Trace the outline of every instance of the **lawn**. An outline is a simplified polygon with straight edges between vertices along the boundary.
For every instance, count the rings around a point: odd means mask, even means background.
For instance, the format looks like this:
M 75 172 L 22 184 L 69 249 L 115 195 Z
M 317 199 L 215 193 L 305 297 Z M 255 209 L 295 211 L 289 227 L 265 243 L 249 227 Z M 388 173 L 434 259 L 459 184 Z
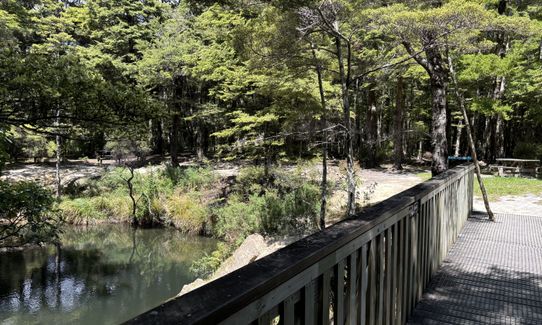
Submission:
M 542 180 L 538 179 L 534 179 L 517 177 L 484 177 L 483 180 L 489 196 L 490 201 L 494 201 L 503 196 L 516 196 L 529 194 L 542 195 Z M 475 196 L 482 197 L 477 179 L 475 182 Z
M 529 178 L 515 177 L 484 177 L 483 180 L 486 188 L 488 192 L 489 198 L 492 201 L 498 200 L 500 197 L 507 196 L 517 196 L 529 194 L 542 195 L 542 180 Z M 475 190 L 474 196 L 481 197 L 481 191 L 477 180 L 475 177 L 474 191 Z M 431 179 L 431 173 L 424 172 L 426 173 L 420 173 L 415 176 L 417 176 L 424 181 Z

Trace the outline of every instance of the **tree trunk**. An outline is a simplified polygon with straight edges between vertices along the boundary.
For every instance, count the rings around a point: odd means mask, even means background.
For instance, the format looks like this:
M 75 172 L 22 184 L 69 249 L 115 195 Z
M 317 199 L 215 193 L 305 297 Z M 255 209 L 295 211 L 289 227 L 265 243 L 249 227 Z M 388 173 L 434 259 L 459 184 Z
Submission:
M 346 155 L 347 175 L 347 193 L 348 195 L 346 215 L 349 216 L 355 213 L 355 203 L 356 192 L 355 177 L 353 155 L 353 150 L 351 126 L 349 90 L 349 74 L 345 70 L 342 45 L 341 37 L 338 35 L 335 36 L 335 43 L 337 51 L 337 56 L 339 68 L 339 72 L 341 83 L 341 92 L 343 107 L 345 138 Z M 338 31 L 338 22 L 336 22 L 335 27 Z M 350 55 L 350 48 L 348 51 L 348 62 Z M 348 63 L 348 70 L 350 67 Z
M 322 169 L 321 192 L 321 199 L 320 216 L 318 222 L 318 226 L 320 230 L 324 229 L 326 226 L 326 221 L 327 195 L 327 154 L 328 148 L 327 141 L 328 143 L 327 134 L 327 109 L 323 84 L 322 69 L 317 57 L 316 52 L 316 46 L 311 42 L 312 53 L 315 63 L 318 80 L 318 85 L 321 104 L 322 110 L 322 130 L 323 128 L 322 136 L 323 140 L 322 147 Z
M 504 154 L 504 120 L 502 115 L 498 114 L 495 118 L 494 142 L 493 155 L 494 158 L 500 157 L 502 158 Z M 494 94 L 494 101 L 499 101 L 503 98 L 506 85 L 506 79 L 503 75 L 502 77 L 497 77 L 496 82 Z M 506 51 L 502 52 L 505 53 Z
M 151 139 L 152 151 L 154 154 L 158 154 L 162 156 L 164 153 L 164 146 L 163 133 L 161 120 L 157 119 L 152 119 L 150 120 L 151 124 L 151 135 L 152 133 Z
M 446 84 L 442 76 L 435 76 L 431 78 L 432 102 L 432 142 L 433 152 L 431 172 L 433 176 L 440 174 L 448 169 L 448 164 L 447 160 L 448 156 L 448 150 L 446 130 L 447 124 L 447 111 L 446 88 Z
M 201 162 L 205 159 L 204 152 L 204 147 L 203 140 L 204 142 L 203 135 L 203 129 L 201 125 L 201 121 L 196 121 L 197 125 L 196 138 L 196 143 L 197 149 L 196 147 L 198 161 Z
M 377 154 L 378 148 L 377 144 L 378 140 L 378 109 L 376 101 L 376 92 L 372 89 L 368 89 L 367 104 L 368 104 L 366 118 L 366 125 L 365 129 L 366 133 L 366 141 L 367 155 L 365 165 L 365 167 L 370 168 L 374 168 L 379 166 L 378 161 Z
M 174 113 L 173 117 L 172 118 L 172 124 L 170 134 L 170 148 L 171 162 L 173 166 L 178 166 L 179 163 L 178 158 L 178 143 L 179 133 L 180 121 L 180 117 L 178 113 Z
M 456 134 L 456 139 L 454 147 L 455 149 L 454 153 L 454 157 L 459 157 L 460 153 L 461 143 L 461 139 L 463 127 L 463 121 L 461 120 L 458 122 Z
M 404 93 L 404 88 L 403 79 L 400 75 L 397 80 L 396 95 L 396 107 L 394 117 L 394 132 L 393 130 L 394 138 L 394 169 L 398 170 L 402 170 L 403 154 L 403 132 L 405 100 Z
M 61 137 L 59 133 L 60 117 L 60 109 L 57 109 L 56 112 L 56 121 L 55 119 L 56 133 L 57 133 L 55 137 L 56 143 L 56 160 L 55 169 L 56 189 L 55 193 L 57 199 L 60 199 L 61 193 L 61 180 L 60 173 L 61 159 L 62 155 L 61 154 L 62 148 Z
M 444 59 L 440 51 L 439 47 L 435 45 L 435 36 L 427 35 L 428 36 L 424 43 L 426 59 L 416 54 L 412 46 L 409 42 L 403 40 L 403 44 L 408 52 L 427 72 L 430 78 L 430 86 L 432 94 L 432 137 L 431 142 L 433 150 L 432 165 L 431 169 L 433 177 L 447 170 L 448 166 L 447 160 L 448 156 L 447 125 L 447 100 L 446 96 L 448 73 L 444 63 Z

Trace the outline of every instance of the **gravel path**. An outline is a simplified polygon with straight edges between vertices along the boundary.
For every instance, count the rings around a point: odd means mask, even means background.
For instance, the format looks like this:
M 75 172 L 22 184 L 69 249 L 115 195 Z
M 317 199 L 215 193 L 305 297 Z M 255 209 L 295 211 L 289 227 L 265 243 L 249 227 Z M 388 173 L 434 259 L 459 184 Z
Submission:
M 528 194 L 527 195 L 517 196 L 507 196 L 501 197 L 498 201 L 490 202 L 490 207 L 494 213 L 505 213 L 519 215 L 542 215 L 542 197 L 538 195 Z M 481 198 L 474 198 L 474 210 L 477 211 L 485 212 L 484 204 Z

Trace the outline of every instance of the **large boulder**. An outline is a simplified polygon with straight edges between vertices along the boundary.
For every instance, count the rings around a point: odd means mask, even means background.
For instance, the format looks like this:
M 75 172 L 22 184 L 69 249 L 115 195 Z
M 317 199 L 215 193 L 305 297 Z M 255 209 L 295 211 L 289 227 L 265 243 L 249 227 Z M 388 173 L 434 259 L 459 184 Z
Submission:
M 246 238 L 239 248 L 237 248 L 231 256 L 223 262 L 216 272 L 214 272 L 212 276 L 207 279 L 197 279 L 191 283 L 184 285 L 178 296 L 185 294 L 206 284 L 207 283 L 232 272 L 256 260 L 266 256 L 279 249 L 299 239 L 299 236 L 290 236 L 282 238 L 265 238 L 259 234 L 252 234 Z

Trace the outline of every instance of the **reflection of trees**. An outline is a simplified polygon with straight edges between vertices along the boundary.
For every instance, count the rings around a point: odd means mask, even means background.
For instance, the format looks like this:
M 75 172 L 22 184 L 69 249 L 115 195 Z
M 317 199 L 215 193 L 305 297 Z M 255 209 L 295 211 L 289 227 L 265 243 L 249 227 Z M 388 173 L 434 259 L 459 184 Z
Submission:
M 198 238 L 183 238 L 178 232 L 162 229 L 139 229 L 134 232 L 130 227 L 109 225 L 89 228 L 70 228 L 62 236 L 63 247 L 57 252 L 54 247 L 4 254 L 0 254 L 0 296 L 6 297 L 8 293 L 14 293 L 19 302 L 15 305 L 9 305 L 9 301 L 0 298 L 0 321 L 14 310 L 28 314 L 30 301 L 39 301 L 40 321 L 50 323 L 59 322 L 58 310 L 70 313 L 70 319 L 88 319 L 88 323 L 101 323 L 106 320 L 110 323 L 116 316 L 116 322 L 124 320 L 156 305 L 177 293 L 183 283 L 191 281 L 193 277 L 188 271 L 191 262 L 214 249 L 214 241 Z M 24 285 L 30 285 L 30 294 L 25 293 L 29 288 Z M 61 321 L 66 319 L 65 313 Z

